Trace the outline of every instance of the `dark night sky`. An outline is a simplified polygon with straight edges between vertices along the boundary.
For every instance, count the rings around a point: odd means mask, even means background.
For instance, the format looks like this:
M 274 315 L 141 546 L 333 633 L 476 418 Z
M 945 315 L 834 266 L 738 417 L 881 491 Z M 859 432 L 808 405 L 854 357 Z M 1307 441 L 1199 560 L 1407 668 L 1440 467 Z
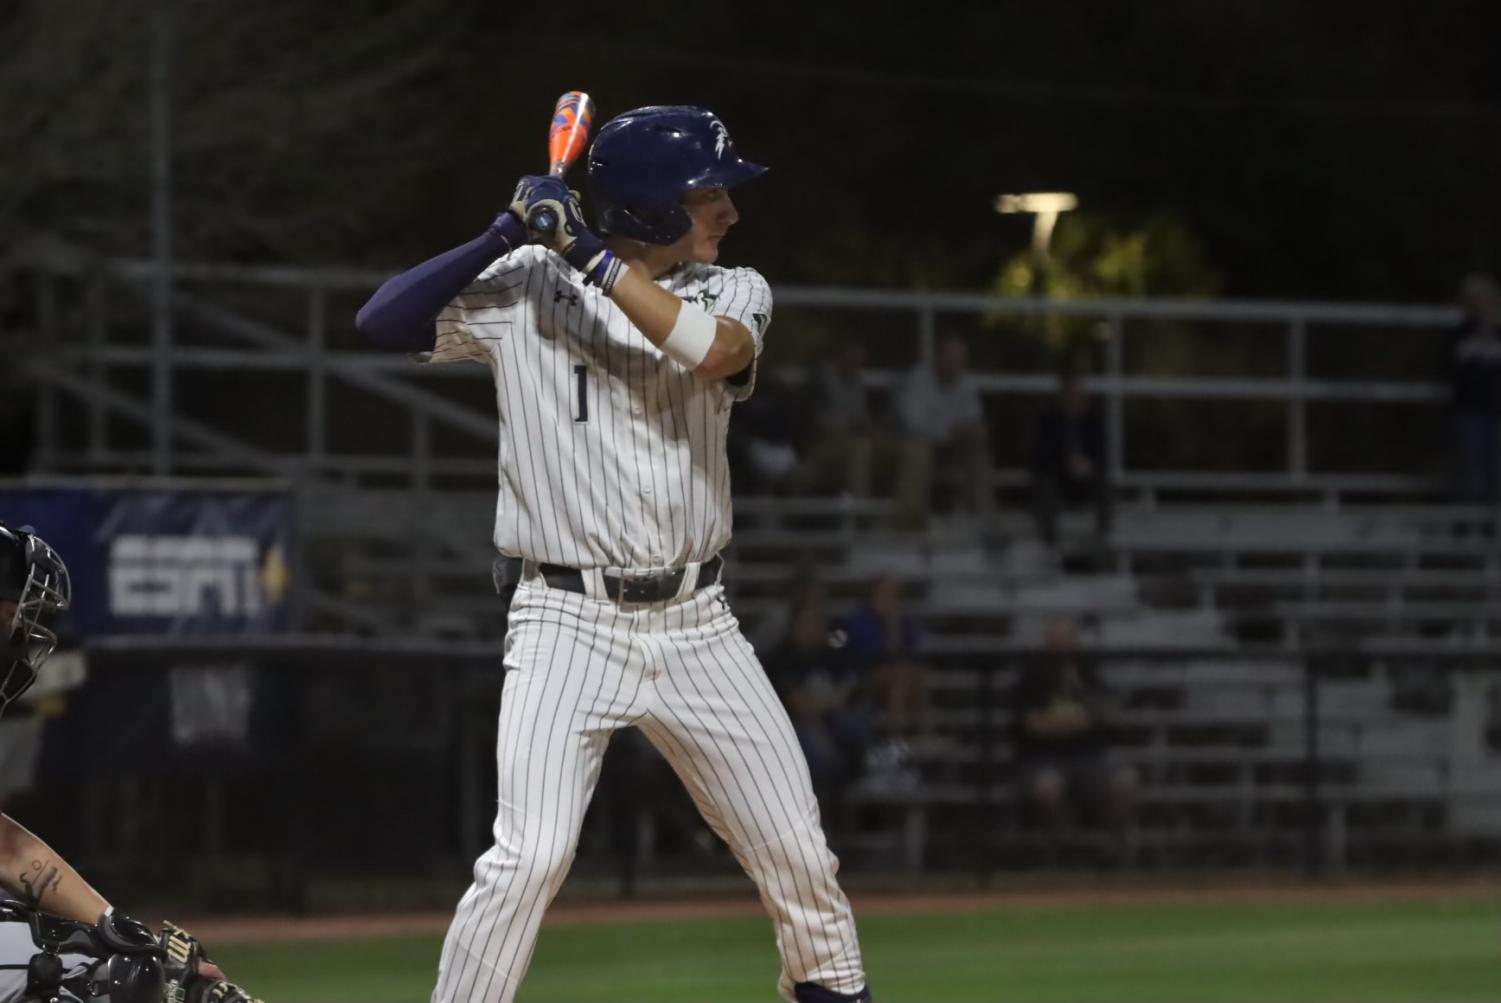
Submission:
M 663 25 L 638 22 L 602 27 L 586 11 L 568 43 L 521 46 L 509 57 L 507 11 L 498 5 L 474 21 L 451 83 L 464 112 L 453 156 L 434 171 L 435 190 L 401 210 L 444 222 L 423 233 L 460 235 L 485 218 L 514 172 L 531 168 L 553 96 L 576 86 L 591 91 L 604 117 L 640 103 L 684 101 L 710 105 L 728 121 L 743 152 L 772 165 L 773 173 L 741 197 L 745 221 L 726 255 L 749 259 L 780 280 L 881 282 L 881 270 L 839 259 L 832 230 L 861 232 L 877 260 L 930 246 L 953 250 L 953 284 L 981 286 L 1001 258 L 1025 244 L 1028 223 L 991 214 L 988 202 L 997 191 L 1066 188 L 1078 191 L 1085 206 L 1125 226 L 1155 212 L 1175 215 L 1202 241 L 1229 294 L 1412 300 L 1447 298 L 1460 272 L 1497 264 L 1501 174 L 1500 25 L 1496 16 L 1413 4 L 1406 10 L 1342 4 L 1159 3 L 975 4 L 936 19 L 931 6 L 838 3 L 695 15 Z
M 398 267 L 473 235 L 505 201 L 518 174 L 543 168 L 546 122 L 557 94 L 578 87 L 595 95 L 602 118 L 647 102 L 710 105 L 729 125 L 742 152 L 774 170 L 739 196 L 744 222 L 725 248 L 726 261 L 753 263 L 775 280 L 876 285 L 909 283 L 913 260 L 929 262 L 944 286 L 984 288 L 1004 259 L 1026 246 L 1029 222 L 992 213 L 992 196 L 1005 190 L 1074 189 L 1088 211 L 1121 228 L 1166 214 L 1196 236 L 1226 295 L 1426 301 L 1448 299 L 1464 271 L 1501 266 L 1501 18 L 1494 5 L 1301 3 L 1099 2 L 920 4 L 618 5 L 588 1 L 548 10 L 466 0 L 271 0 L 235 7 L 207 0 L 174 0 L 184 11 L 177 94 L 180 247 L 196 256 Z M 30 226 L 90 235 L 86 213 L 116 211 L 144 221 L 143 95 L 143 73 L 104 85 L 90 72 L 57 123 L 114 92 L 126 95 L 98 128 L 118 135 L 116 192 L 68 182 L 27 203 Z M 109 23 L 103 51 L 144 66 L 140 9 L 93 0 L 0 0 L 0 30 L 12 10 L 86 8 Z M 356 117 L 334 98 L 351 74 L 400 61 L 426 43 L 438 54 L 398 92 L 363 98 L 357 85 L 341 100 L 363 102 Z M 365 51 L 380 16 L 392 10 L 416 11 L 401 31 Z M 124 228 L 103 249 L 144 254 L 144 231 Z M 58 138 L 58 162 L 79 162 L 77 125 Z M 96 54 L 57 55 L 58 66 L 90 65 Z M 16 141 L 1 156 L 33 156 L 34 147 Z

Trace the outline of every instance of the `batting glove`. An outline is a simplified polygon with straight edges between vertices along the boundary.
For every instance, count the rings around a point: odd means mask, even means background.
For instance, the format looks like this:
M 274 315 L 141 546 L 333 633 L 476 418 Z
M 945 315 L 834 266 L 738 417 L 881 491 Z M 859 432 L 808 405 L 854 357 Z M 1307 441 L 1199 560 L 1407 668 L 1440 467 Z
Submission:
M 559 178 L 548 176 L 525 176 L 518 185 L 509 210 L 526 222 L 531 240 L 548 246 L 584 275 L 585 280 L 599 286 L 604 292 L 609 293 L 622 268 L 615 255 L 606 249 L 601 238 L 587 227 L 577 195 Z
M 206 974 L 204 968 L 212 964 L 202 943 L 182 928 L 167 921 L 157 938 L 157 942 L 164 955 L 163 973 L 166 986 L 165 1000 L 169 1003 L 261 1003 L 239 987 L 224 980 L 216 965 L 211 968 L 212 974 Z

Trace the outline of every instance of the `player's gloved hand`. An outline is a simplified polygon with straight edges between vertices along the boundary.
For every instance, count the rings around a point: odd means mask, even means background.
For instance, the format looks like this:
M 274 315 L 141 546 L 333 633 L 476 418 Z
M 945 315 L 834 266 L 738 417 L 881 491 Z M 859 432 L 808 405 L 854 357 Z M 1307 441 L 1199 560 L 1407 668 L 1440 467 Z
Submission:
M 602 241 L 587 228 L 576 194 L 559 178 L 551 176 L 526 176 L 521 179 L 510 207 L 511 211 L 517 214 L 526 222 L 531 239 L 550 247 L 576 267 L 582 268 L 587 259 L 575 261 L 574 256 L 602 249 Z
M 252 997 L 249 993 L 232 983 L 220 980 L 210 983 L 202 983 L 198 986 L 189 990 L 184 1003 L 263 1003 L 258 998 Z
M 507 211 L 522 221 L 528 228 L 528 240 L 539 241 L 544 236 L 531 229 L 531 221 L 533 213 L 541 208 L 542 203 L 556 196 L 556 188 L 560 187 L 566 192 L 566 187 L 559 179 L 548 176 L 528 176 L 520 178 Z
M 209 958 L 201 942 L 181 928 L 168 921 L 157 939 L 165 957 L 163 965 L 164 980 L 168 988 L 168 998 L 182 1000 L 186 1003 L 259 1003 L 238 987 L 224 980 L 224 974 Z
M 608 292 L 619 272 L 618 260 L 604 246 L 602 239 L 587 227 L 577 195 L 559 178 L 548 176 L 525 176 L 518 185 L 509 210 L 525 220 L 532 240 L 550 247 L 584 275 L 586 281 L 593 282 Z M 544 228 L 549 221 L 552 227 Z

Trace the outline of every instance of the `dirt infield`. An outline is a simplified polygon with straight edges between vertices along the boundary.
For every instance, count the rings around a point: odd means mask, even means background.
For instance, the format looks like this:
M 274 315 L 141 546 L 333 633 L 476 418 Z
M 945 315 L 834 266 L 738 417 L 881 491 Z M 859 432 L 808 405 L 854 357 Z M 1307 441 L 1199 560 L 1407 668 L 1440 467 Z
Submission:
M 1081 884 L 972 892 L 877 892 L 851 895 L 857 915 L 956 913 L 1002 909 L 1039 909 L 1087 906 L 1129 906 L 1150 903 L 1228 903 L 1501 900 L 1501 875 L 1478 879 L 1382 883 L 1291 883 L 1288 879 L 1193 885 L 1119 883 L 1104 887 Z M 281 941 L 310 942 L 443 933 L 452 914 L 424 912 L 289 918 L 285 917 L 205 918 L 182 923 L 209 944 L 250 943 Z M 549 910 L 544 924 L 552 926 L 702 918 L 732 918 L 764 915 L 759 901 L 750 894 L 744 896 L 663 900 L 558 902 Z

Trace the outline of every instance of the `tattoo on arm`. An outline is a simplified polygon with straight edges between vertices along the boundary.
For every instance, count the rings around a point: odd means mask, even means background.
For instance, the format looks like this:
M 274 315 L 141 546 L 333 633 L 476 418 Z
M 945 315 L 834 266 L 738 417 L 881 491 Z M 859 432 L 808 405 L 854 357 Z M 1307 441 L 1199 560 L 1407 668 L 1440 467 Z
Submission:
M 60 887 L 61 873 L 57 866 L 43 859 L 32 860 L 26 871 L 19 875 L 18 882 L 24 893 L 25 902 L 32 906 L 38 906 L 43 898 L 50 892 L 54 892 Z

